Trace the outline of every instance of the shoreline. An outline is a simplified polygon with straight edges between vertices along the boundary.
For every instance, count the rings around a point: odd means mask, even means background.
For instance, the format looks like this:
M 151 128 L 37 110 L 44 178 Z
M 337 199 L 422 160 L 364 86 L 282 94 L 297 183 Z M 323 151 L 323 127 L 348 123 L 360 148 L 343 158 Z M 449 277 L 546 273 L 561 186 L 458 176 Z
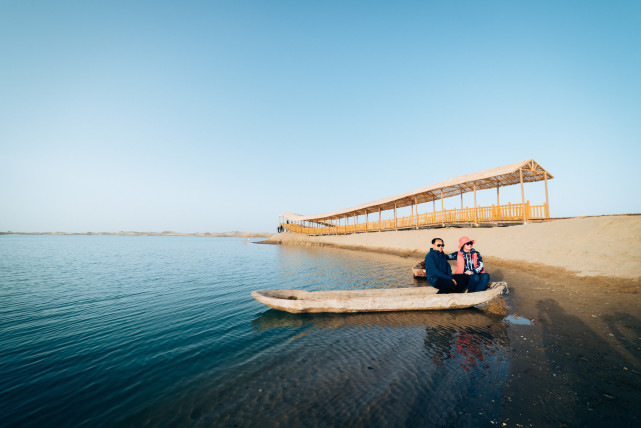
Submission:
M 529 270 L 539 268 L 543 270 L 554 269 L 579 277 L 632 280 L 636 282 L 641 280 L 641 264 L 638 256 L 641 252 L 641 215 L 624 215 L 590 217 L 577 217 L 505 227 L 448 227 L 429 229 L 360 233 L 349 235 L 309 236 L 286 232 L 273 235 L 260 243 L 294 246 L 317 246 L 391 254 L 403 257 L 422 259 L 431 246 L 431 239 L 438 237 L 444 239 L 447 253 L 455 251 L 459 236 L 466 236 L 477 241 L 475 247 L 483 256 L 487 266 L 515 267 L 522 266 Z
M 269 237 L 273 235 L 270 233 L 236 232 L 208 233 L 210 232 L 200 233 L 201 232 L 195 233 L 165 232 L 14 232 L 8 231 L 10 232 L 0 232 L 0 235 L 45 235 L 68 236 L 185 236 L 208 237 Z
M 477 241 L 475 248 L 480 251 L 493 281 L 507 281 L 510 292 L 503 298 L 507 314 L 530 322 L 522 325 L 510 324 L 507 330 L 510 349 L 508 379 L 501 385 L 502 421 L 524 426 L 612 424 L 617 425 L 638 425 L 637 407 L 641 400 L 639 389 L 635 387 L 641 374 L 638 339 L 641 331 L 641 318 L 637 315 L 641 304 L 641 283 L 639 258 L 641 231 L 641 215 L 574 218 L 507 227 L 485 228 L 445 228 L 326 237 L 293 236 L 281 233 L 261 243 L 306 246 L 323 246 L 393 254 L 409 258 L 421 259 L 431 246 L 431 238 L 443 237 L 448 251 L 453 251 L 460 236 L 465 235 Z M 408 277 L 414 261 L 407 260 Z M 518 257 L 524 252 L 528 254 L 528 261 Z

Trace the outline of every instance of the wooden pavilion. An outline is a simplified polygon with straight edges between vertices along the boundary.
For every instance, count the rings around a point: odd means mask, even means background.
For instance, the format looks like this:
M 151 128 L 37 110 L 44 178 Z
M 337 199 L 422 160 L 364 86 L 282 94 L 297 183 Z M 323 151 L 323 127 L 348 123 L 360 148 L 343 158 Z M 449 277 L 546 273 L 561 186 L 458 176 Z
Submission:
M 453 178 L 406 193 L 345 209 L 324 214 L 307 216 L 290 213 L 280 214 L 279 223 L 285 230 L 310 235 L 326 235 L 408 229 L 450 224 L 471 224 L 509 222 L 521 222 L 525 223 L 529 220 L 544 220 L 550 218 L 547 180 L 554 177 L 533 160 L 525 161 Z M 541 205 L 532 205 L 525 199 L 524 182 L 545 181 L 545 203 Z M 499 205 L 499 188 L 517 184 L 521 185 L 521 203 Z M 489 206 L 477 206 L 476 192 L 482 190 L 496 188 L 497 194 L 497 204 Z M 460 195 L 461 199 L 461 208 L 444 210 L 443 199 Z M 474 192 L 474 207 L 463 208 L 463 194 Z M 432 201 L 433 212 L 418 213 L 418 205 Z M 397 209 L 412 206 L 412 215 L 397 218 Z M 380 212 L 394 209 L 393 218 L 383 220 Z M 369 215 L 378 213 L 378 221 L 370 221 Z M 441 200 L 441 209 L 437 211 L 436 200 Z M 365 215 L 365 222 L 358 223 L 358 217 Z

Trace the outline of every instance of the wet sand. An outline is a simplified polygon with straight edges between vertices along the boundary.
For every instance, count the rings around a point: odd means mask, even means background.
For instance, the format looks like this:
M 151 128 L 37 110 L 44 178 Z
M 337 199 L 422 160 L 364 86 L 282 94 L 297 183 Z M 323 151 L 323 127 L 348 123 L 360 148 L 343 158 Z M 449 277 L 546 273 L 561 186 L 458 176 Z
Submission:
M 505 298 L 508 315 L 532 321 L 531 325 L 511 324 L 509 330 L 511 349 L 509 380 L 502 386 L 502 421 L 494 421 L 505 426 L 641 426 L 641 328 L 641 276 L 637 273 L 641 267 L 639 229 L 641 216 L 608 216 L 558 223 L 555 227 L 520 229 L 516 226 L 495 229 L 496 242 L 492 242 L 492 229 L 486 229 L 482 240 L 478 238 L 480 229 L 448 229 L 366 234 L 360 235 L 379 235 L 377 245 L 360 245 L 369 237 L 357 236 L 341 241 L 296 236 L 278 242 L 282 244 L 331 246 L 397 254 L 408 259 L 408 276 L 412 265 L 420 260 L 429 246 L 425 244 L 422 252 L 406 242 L 420 239 L 424 244 L 429 236 L 441 236 L 453 243 L 455 236 L 466 235 L 476 239 L 488 270 L 494 280 L 508 281 L 510 293 Z M 546 242 L 550 252 L 559 256 L 571 242 L 590 247 L 575 247 L 572 254 L 554 266 L 542 262 L 550 260 L 542 251 L 532 253 L 531 262 L 518 261 L 519 252 L 510 259 L 502 254 L 510 248 L 510 233 L 516 241 L 527 242 L 527 234 L 537 235 L 534 243 Z M 586 269 L 570 269 L 576 257 L 584 262 Z M 390 238 L 404 233 L 410 234 L 399 241 Z M 602 258 L 603 248 L 614 254 Z M 388 236 L 385 246 L 381 245 L 383 234 Z M 612 242 L 617 240 L 621 249 L 613 247 Z M 579 233 L 573 241 L 571 233 Z
M 487 263 L 494 278 L 507 281 L 510 285 L 510 293 L 506 298 L 508 313 L 532 320 L 532 326 L 511 325 L 510 336 L 513 353 L 511 360 L 510 377 L 504 395 L 504 422 L 526 426 L 639 426 L 639 407 L 641 403 L 641 318 L 638 313 L 641 306 L 641 281 L 596 277 L 584 278 L 551 268 L 529 267 L 489 259 Z

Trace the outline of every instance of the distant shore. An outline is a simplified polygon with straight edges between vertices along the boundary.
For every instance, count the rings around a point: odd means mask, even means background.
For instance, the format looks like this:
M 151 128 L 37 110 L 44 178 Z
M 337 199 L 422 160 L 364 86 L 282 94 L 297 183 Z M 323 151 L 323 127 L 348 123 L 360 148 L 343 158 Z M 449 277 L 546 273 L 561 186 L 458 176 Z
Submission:
M 165 232 L 86 232 L 79 233 L 61 232 L 9 232 L 0 232 L 0 235 L 83 235 L 99 235 L 128 236 L 186 236 L 209 237 L 269 237 L 273 235 L 269 233 L 239 232 L 235 231 L 216 233 L 204 232 L 206 233 L 194 233 L 190 234 L 184 233 L 167 231 Z
M 321 246 L 388 253 L 421 259 L 431 246 L 430 241 L 437 236 L 445 240 L 446 251 L 455 252 L 459 237 L 466 236 L 476 241 L 475 247 L 483 256 L 488 266 L 492 263 L 532 268 L 541 265 L 565 270 L 578 277 L 597 277 L 641 279 L 641 214 L 586 217 L 577 217 L 505 227 L 448 227 L 428 229 L 365 233 L 329 236 L 308 236 L 287 232 L 273 235 L 261 243 L 286 245 Z

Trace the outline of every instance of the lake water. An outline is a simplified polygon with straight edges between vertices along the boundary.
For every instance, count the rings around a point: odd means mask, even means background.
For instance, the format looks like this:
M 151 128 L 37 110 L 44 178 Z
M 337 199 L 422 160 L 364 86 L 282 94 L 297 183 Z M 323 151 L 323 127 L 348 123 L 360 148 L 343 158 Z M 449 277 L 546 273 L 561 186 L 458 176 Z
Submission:
M 0 421 L 4 427 L 81 426 L 264 426 L 299 427 L 358 426 L 381 427 L 416 426 L 495 426 L 500 417 L 502 387 L 509 373 L 510 353 L 509 322 L 478 310 L 365 314 L 289 314 L 267 308 L 249 295 L 255 289 L 303 289 L 307 290 L 410 287 L 426 285 L 413 279 L 410 270 L 413 259 L 343 250 L 256 245 L 243 238 L 0 235 Z

